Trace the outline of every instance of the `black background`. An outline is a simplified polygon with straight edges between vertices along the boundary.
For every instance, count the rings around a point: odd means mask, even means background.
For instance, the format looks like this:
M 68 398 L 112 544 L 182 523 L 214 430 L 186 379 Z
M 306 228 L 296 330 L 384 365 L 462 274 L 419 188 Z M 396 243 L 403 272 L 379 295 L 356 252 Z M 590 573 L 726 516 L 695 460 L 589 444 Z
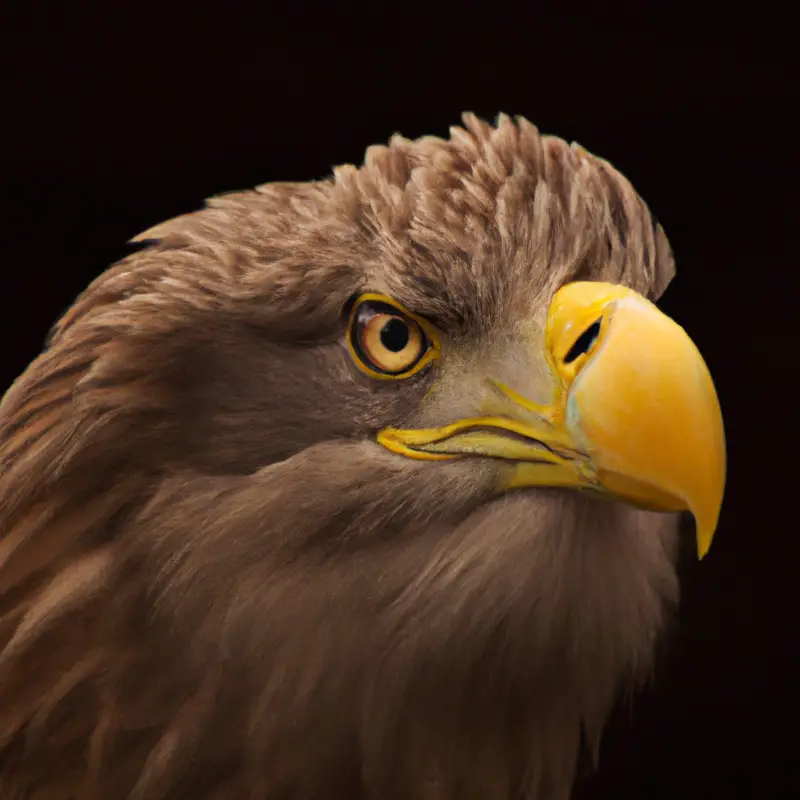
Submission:
M 619 710 L 604 741 L 600 773 L 581 790 L 584 798 L 726 798 L 735 790 L 750 796 L 792 796 L 797 790 L 800 632 L 796 578 L 800 556 L 800 531 L 792 506 L 797 487 L 796 362 L 800 308 L 794 290 L 798 247 L 788 225 L 797 212 L 798 160 L 793 118 L 798 95 L 792 69 L 792 41 L 781 42 L 779 22 L 765 22 L 757 8 L 735 25 L 723 15 L 704 21 L 689 15 L 669 34 L 665 20 L 635 16 L 618 23 L 574 9 L 552 27 L 535 8 L 509 31 L 489 32 L 500 12 L 454 12 L 446 32 L 420 37 L 428 18 L 410 7 L 392 6 L 379 19 L 340 7 L 337 29 L 307 8 L 290 26 L 282 11 L 268 20 L 137 6 L 125 19 L 76 2 L 60 9 L 32 2 L 2 20 L 0 191 L 4 197 L 0 238 L 2 383 L 6 387 L 40 349 L 49 326 L 93 276 L 125 253 L 125 241 L 155 222 L 199 206 L 207 195 L 271 180 L 303 180 L 326 176 L 335 163 L 359 161 L 367 144 L 385 142 L 392 133 L 445 135 L 464 109 L 490 119 L 500 111 L 524 115 L 546 132 L 555 133 L 609 159 L 631 179 L 665 227 L 677 256 L 678 273 L 661 306 L 687 328 L 708 360 L 721 397 L 729 442 L 729 484 L 718 534 L 708 559 L 683 565 L 684 598 L 679 624 L 651 690 Z

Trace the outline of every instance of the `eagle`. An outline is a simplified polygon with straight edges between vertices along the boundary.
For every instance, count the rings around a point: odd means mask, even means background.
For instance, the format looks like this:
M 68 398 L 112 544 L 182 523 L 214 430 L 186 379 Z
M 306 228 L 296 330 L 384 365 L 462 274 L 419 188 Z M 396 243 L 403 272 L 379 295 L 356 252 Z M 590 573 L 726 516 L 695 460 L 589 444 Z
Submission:
M 491 124 L 467 113 L 447 137 L 393 138 L 318 182 L 274 183 L 213 197 L 199 210 L 165 222 L 136 237 L 133 251 L 94 280 L 55 325 L 43 350 L 6 393 L 0 406 L 0 793 L 3 800 L 456 800 L 563 800 L 570 795 L 582 748 L 596 755 L 604 723 L 617 700 L 647 678 L 678 599 L 678 524 L 682 511 L 694 516 L 699 556 L 705 555 L 717 524 L 726 478 L 722 414 L 709 370 L 687 332 L 654 305 L 674 274 L 674 259 L 664 231 L 629 182 L 609 163 L 519 118 L 501 115 Z

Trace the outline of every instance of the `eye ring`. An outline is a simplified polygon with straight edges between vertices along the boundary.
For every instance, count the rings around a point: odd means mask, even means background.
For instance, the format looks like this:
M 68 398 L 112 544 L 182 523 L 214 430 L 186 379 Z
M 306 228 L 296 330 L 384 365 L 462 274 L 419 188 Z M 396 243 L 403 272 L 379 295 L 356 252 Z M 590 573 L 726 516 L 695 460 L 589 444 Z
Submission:
M 357 298 L 350 311 L 346 342 L 348 350 L 356 366 L 363 372 L 373 378 L 384 380 L 395 380 L 408 378 L 420 371 L 439 355 L 438 338 L 430 323 L 407 310 L 394 300 L 382 294 L 366 293 Z

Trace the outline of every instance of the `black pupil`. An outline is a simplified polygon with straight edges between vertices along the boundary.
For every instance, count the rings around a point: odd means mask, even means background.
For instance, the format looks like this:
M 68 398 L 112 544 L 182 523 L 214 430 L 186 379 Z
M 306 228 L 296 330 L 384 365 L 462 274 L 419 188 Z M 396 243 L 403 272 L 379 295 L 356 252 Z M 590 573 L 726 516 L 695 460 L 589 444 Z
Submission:
M 398 318 L 392 318 L 385 323 L 381 329 L 380 334 L 380 339 L 383 346 L 389 351 L 395 353 L 402 352 L 409 343 L 410 333 L 408 325 Z
M 599 319 L 591 325 L 581 334 L 567 353 L 564 358 L 564 363 L 568 364 L 575 360 L 590 349 L 599 335 L 601 324 Z

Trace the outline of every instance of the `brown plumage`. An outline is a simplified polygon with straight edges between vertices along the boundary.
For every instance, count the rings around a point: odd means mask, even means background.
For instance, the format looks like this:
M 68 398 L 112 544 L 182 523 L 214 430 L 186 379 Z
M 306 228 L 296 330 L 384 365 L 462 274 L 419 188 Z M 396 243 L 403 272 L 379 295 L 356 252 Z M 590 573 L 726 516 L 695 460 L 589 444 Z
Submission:
M 148 245 L 99 276 L 57 325 L 45 350 L 9 390 L 0 408 L 0 791 L 2 800 L 231 798 L 275 800 L 421 798 L 567 798 L 583 734 L 594 747 L 615 697 L 647 673 L 665 614 L 676 599 L 675 518 L 552 488 L 493 496 L 494 460 L 411 461 L 375 445 L 374 431 L 420 420 L 441 425 L 476 399 L 426 370 L 408 381 L 373 381 L 356 371 L 343 343 L 349 299 L 365 290 L 387 293 L 446 332 L 449 358 L 464 373 L 512 348 L 521 325 L 542 319 L 556 288 L 578 279 L 619 282 L 655 299 L 673 276 L 673 262 L 665 236 L 631 186 L 610 164 L 505 116 L 493 128 L 468 114 L 449 139 L 394 140 L 368 150 L 363 167 L 339 167 L 331 179 L 309 184 L 273 184 L 212 199 L 204 210 L 164 223 L 138 238 Z

